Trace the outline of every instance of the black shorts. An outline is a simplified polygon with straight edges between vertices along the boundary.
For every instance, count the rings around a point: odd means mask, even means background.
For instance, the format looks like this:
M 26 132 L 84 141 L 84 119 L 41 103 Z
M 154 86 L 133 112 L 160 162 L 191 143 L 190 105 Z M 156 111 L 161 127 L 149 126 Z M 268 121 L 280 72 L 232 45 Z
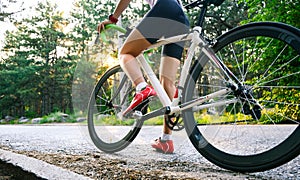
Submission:
M 188 19 L 184 13 L 181 6 L 177 0 L 157 0 L 156 4 L 153 7 L 146 15 L 136 28 L 140 31 L 143 36 L 152 44 L 153 44 L 159 39 L 163 37 L 167 38 L 168 37 L 174 36 L 186 33 L 189 31 L 189 23 Z M 175 44 L 174 43 L 165 45 L 162 52 L 164 56 L 168 56 L 176 58 L 181 60 L 183 50 L 184 42 L 180 42 Z

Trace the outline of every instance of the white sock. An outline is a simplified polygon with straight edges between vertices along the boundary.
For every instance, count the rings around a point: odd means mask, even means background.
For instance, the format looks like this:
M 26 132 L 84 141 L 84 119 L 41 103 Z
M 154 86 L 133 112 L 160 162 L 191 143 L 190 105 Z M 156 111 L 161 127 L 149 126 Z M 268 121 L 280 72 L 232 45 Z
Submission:
M 136 92 L 139 92 L 148 85 L 146 82 L 143 82 L 139 83 L 136 87 Z
M 161 140 L 166 140 L 164 141 L 169 140 L 173 139 L 172 138 L 172 136 L 173 135 L 169 134 L 162 133 Z

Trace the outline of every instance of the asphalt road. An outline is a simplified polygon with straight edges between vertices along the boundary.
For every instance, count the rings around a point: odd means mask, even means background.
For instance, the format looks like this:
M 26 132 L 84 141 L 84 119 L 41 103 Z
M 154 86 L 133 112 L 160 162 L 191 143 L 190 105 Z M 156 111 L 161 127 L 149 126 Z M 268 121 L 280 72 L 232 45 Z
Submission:
M 135 161 L 144 162 L 156 160 L 163 161 L 170 161 L 191 162 L 198 163 L 200 168 L 210 169 L 219 173 L 224 173 L 227 178 L 231 176 L 234 178 L 239 177 L 242 179 L 250 179 L 249 177 L 258 177 L 264 179 L 300 179 L 300 156 L 290 162 L 280 167 L 268 171 L 248 174 L 239 174 L 224 170 L 210 163 L 204 158 L 194 149 L 186 135 L 185 131 L 174 132 L 173 136 L 174 138 L 176 153 L 170 155 L 157 153 L 150 148 L 150 141 L 159 136 L 162 128 L 158 126 L 144 126 L 140 133 L 133 143 L 123 151 L 113 154 L 106 154 L 100 151 L 94 146 L 89 137 L 86 126 L 72 125 L 60 125 L 0 125 L 0 145 L 5 146 L 18 151 L 35 151 L 43 153 L 76 154 L 85 154 L 98 152 L 110 158 L 115 158 L 122 159 L 133 162 Z

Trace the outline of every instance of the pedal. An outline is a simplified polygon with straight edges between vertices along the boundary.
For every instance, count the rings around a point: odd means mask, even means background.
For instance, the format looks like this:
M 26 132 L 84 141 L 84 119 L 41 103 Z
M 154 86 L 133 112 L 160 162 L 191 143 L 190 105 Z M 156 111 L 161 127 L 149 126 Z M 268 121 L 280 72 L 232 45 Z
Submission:
M 215 107 L 213 105 L 211 108 L 210 106 L 207 110 L 207 114 L 212 115 L 217 115 L 218 114 Z M 215 102 L 212 98 L 211 100 L 210 98 L 209 103 L 214 103 Z
M 214 109 L 210 109 L 210 107 L 207 112 L 208 115 L 218 115 L 218 114 Z
M 142 115 L 147 113 L 147 111 L 148 105 L 151 99 L 149 98 L 147 98 L 147 99 L 140 103 L 134 110 L 134 111 L 138 111 L 142 113 Z
M 140 111 L 136 111 L 132 114 L 135 119 L 141 119 L 143 115 L 144 114 Z

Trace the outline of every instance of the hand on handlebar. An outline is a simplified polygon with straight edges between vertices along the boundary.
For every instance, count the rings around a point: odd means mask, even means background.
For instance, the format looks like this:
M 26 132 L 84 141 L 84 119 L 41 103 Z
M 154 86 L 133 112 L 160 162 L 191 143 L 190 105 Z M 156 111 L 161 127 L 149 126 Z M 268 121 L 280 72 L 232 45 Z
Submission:
M 107 21 L 104 21 L 98 24 L 97 29 L 98 33 L 100 33 L 104 30 L 105 30 L 106 25 L 111 24 L 115 24 L 109 20 L 105 20 Z
M 127 30 L 120 26 L 116 25 L 110 21 L 105 21 L 101 23 L 100 23 L 97 28 L 97 36 L 95 40 L 94 44 L 98 44 L 100 40 L 100 37 L 102 41 L 107 42 L 108 42 L 107 38 L 106 37 L 105 31 L 109 29 L 114 29 L 124 34 L 128 31 Z

